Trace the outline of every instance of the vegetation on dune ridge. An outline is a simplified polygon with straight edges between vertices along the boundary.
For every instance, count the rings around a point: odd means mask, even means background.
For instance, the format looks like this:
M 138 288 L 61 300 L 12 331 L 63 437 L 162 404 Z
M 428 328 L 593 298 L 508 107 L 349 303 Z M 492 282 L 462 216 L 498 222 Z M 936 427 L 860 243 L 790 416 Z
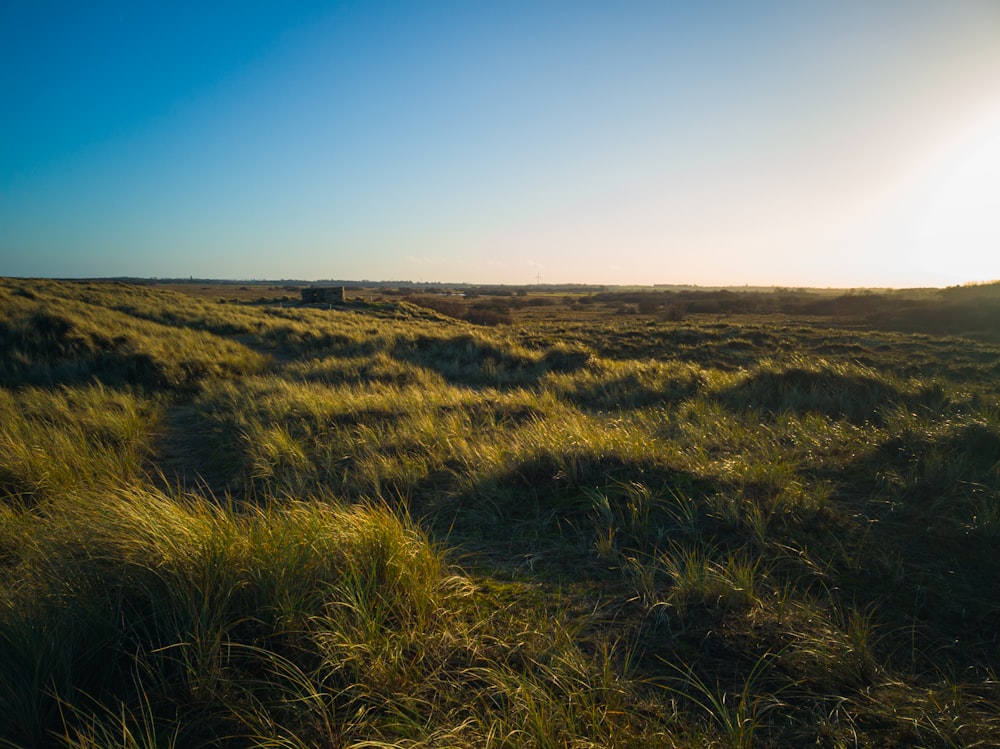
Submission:
M 327 310 L 277 303 L 228 303 L 125 284 L 0 279 L 0 747 L 279 746 L 283 747 L 890 746 L 966 747 L 1000 745 L 1000 558 L 1000 347 L 985 337 L 930 335 L 922 301 L 891 321 L 860 316 L 819 318 L 815 309 L 782 315 L 652 314 L 580 315 L 577 309 L 606 303 L 594 295 L 513 298 L 506 320 L 459 320 L 410 301 L 376 299 Z M 947 291 L 943 304 L 957 304 L 973 292 Z

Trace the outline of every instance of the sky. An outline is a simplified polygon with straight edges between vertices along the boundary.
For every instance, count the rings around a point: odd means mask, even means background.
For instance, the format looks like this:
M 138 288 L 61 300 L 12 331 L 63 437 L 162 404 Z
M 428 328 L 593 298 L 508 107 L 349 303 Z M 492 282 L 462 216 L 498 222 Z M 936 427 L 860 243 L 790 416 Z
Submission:
M 551 283 L 894 287 L 941 286 L 1000 279 L 1000 0 L 606 0 L 338 2 L 95 2 L 7 0 L 0 5 L 0 276 L 396 280 L 516 284 Z

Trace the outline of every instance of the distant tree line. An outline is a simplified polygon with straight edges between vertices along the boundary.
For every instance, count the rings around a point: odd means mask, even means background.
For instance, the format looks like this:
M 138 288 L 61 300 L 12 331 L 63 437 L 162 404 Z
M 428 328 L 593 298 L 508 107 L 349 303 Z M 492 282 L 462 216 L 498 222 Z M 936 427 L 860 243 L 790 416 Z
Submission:
M 974 332 L 1000 335 L 1000 282 L 943 289 L 921 289 L 878 292 L 863 290 L 831 295 L 806 290 L 778 289 L 771 291 L 692 290 L 670 291 L 623 290 L 602 292 L 574 298 L 576 304 L 604 304 L 641 314 L 676 320 L 691 314 L 743 315 L 750 314 L 782 314 L 840 318 L 883 328 L 940 333 Z
M 691 315 L 711 314 L 724 315 L 777 314 L 833 318 L 883 329 L 942 334 L 972 333 L 1000 337 L 1000 283 L 942 289 L 918 289 L 889 291 L 851 290 L 841 293 L 828 293 L 799 289 L 777 289 L 765 291 L 703 290 L 609 290 L 562 295 L 528 295 L 525 289 L 470 288 L 466 291 L 429 294 L 397 293 L 407 301 L 451 317 L 483 325 L 498 325 L 513 322 L 513 311 L 529 306 L 578 306 L 602 305 L 619 314 L 635 314 L 651 316 L 664 321 L 680 321 Z

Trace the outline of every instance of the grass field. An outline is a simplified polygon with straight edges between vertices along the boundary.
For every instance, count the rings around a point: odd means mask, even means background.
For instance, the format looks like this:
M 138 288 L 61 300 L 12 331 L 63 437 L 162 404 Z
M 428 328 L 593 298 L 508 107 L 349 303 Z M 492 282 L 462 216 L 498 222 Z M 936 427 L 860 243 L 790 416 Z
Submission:
M 890 295 L 701 297 L 545 294 L 469 299 L 369 292 L 333 310 L 300 306 L 295 290 L 275 285 L 265 294 L 120 284 L 0 279 L 0 747 L 983 747 L 1000 745 L 1000 328 L 994 286 L 896 299 Z

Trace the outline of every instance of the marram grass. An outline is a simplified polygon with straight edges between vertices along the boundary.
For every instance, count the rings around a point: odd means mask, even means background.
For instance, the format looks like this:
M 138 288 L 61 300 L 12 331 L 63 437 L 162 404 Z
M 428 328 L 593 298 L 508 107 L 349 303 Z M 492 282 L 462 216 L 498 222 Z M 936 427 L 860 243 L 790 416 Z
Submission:
M 576 735 L 597 745 L 610 729 L 598 717 L 619 707 L 630 684 L 578 650 L 571 640 L 555 631 L 512 629 L 495 606 L 475 599 L 475 583 L 449 566 L 421 532 L 382 506 L 288 503 L 241 512 L 194 496 L 169 496 L 134 488 L 93 495 L 67 495 L 57 513 L 26 535 L 7 565 L 0 611 L 0 663 L 4 664 L 0 708 L 5 716 L 4 739 L 17 745 L 93 745 L 119 735 L 126 743 L 163 735 L 179 746 L 241 739 L 241 743 L 289 742 L 293 745 L 337 745 L 376 736 L 384 741 L 447 738 L 465 745 L 551 745 L 561 735 Z M 578 710 L 565 708 L 566 699 L 582 701 Z
M 148 286 L 2 280 L 0 301 L 0 746 L 182 747 L 989 746 L 1000 744 L 998 529 L 1000 525 L 1000 348 L 988 339 L 893 333 L 857 319 L 630 315 L 597 297 L 528 307 L 532 321 L 485 329 L 403 302 L 377 300 L 335 309 L 206 301 Z

